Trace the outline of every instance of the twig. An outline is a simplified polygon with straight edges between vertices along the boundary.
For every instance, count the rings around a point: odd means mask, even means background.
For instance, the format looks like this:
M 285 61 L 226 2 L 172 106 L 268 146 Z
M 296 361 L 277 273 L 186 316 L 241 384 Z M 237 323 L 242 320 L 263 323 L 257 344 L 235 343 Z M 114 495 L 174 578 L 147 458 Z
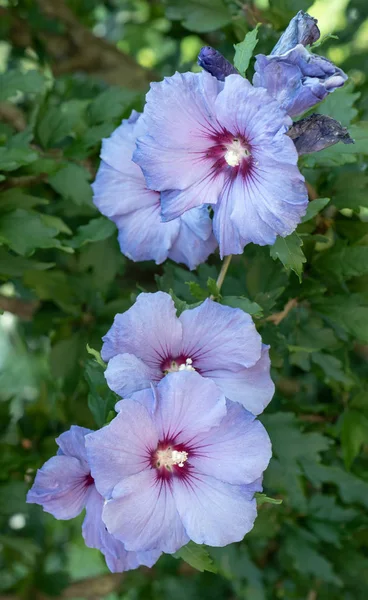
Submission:
M 283 310 L 277 313 L 275 313 L 269 316 L 265 319 L 265 321 L 269 321 L 274 323 L 275 325 L 279 325 L 283 319 L 285 319 L 289 313 L 293 308 L 297 306 L 298 302 L 299 301 L 295 298 L 291 298 L 286 304 Z
M 224 258 L 220 272 L 218 277 L 216 283 L 218 290 L 219 292 L 221 288 L 223 283 L 229 266 L 233 255 L 229 255 Z
M 112 85 L 120 85 L 135 90 L 145 90 L 148 86 L 149 82 L 156 78 L 154 74 L 141 66 L 130 56 L 122 52 L 114 45 L 105 40 L 94 35 L 87 26 L 81 23 L 66 2 L 62 0 L 34 0 L 37 7 L 46 18 L 58 22 L 64 26 L 66 32 L 62 35 L 42 29 L 35 31 L 28 20 L 20 16 L 18 11 L 10 8 L 0 7 L 0 20 L 9 23 L 9 38 L 13 45 L 17 47 L 25 48 L 34 46 L 35 39 L 39 40 L 46 47 L 52 70 L 55 76 L 77 71 L 83 71 L 97 77 Z
M 16 131 L 23 131 L 26 127 L 26 119 L 24 114 L 20 109 L 9 102 L 0 102 L 0 120 L 10 124 Z
M 318 193 L 316 189 L 313 185 L 306 181 L 306 185 L 310 201 L 317 199 L 319 197 Z
M 47 179 L 48 175 L 45 173 L 40 173 L 38 174 L 21 176 L 19 177 L 10 177 L 0 185 L 0 191 L 11 188 L 18 187 L 27 187 L 31 186 L 36 185 Z
M 40 301 L 24 301 L 18 298 L 0 295 L 0 310 L 9 312 L 19 317 L 24 320 L 31 320 L 35 311 L 36 311 L 40 304 Z

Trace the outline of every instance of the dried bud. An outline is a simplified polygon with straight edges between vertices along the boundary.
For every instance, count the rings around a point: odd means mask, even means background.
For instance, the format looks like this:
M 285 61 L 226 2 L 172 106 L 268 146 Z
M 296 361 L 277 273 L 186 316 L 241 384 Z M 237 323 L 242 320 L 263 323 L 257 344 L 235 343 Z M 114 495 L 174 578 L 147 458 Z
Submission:
M 332 118 L 324 115 L 317 114 L 313 114 L 295 123 L 290 129 L 288 134 L 294 142 L 299 155 L 320 151 L 339 142 L 346 144 L 354 143 L 354 141 L 350 136 L 346 128 L 342 126 L 339 122 Z
M 198 63 L 204 70 L 208 72 L 219 80 L 224 81 L 226 76 L 233 74 L 238 74 L 238 72 L 232 64 L 219 52 L 213 48 L 209 46 L 204 46 L 201 50 L 198 57 Z
M 275 46 L 270 55 L 281 55 L 287 52 L 299 44 L 305 46 L 310 45 L 319 39 L 320 33 L 317 23 L 318 20 L 300 10 L 294 18 L 290 22 L 287 28 Z

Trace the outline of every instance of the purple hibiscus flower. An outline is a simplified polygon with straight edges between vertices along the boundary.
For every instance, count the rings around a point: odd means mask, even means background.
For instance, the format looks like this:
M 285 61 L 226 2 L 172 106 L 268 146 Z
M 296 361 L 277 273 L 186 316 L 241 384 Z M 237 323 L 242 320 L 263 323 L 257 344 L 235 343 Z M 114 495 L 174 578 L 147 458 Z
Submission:
M 77 426 L 72 426 L 70 430 L 64 433 L 55 440 L 59 447 L 57 456 L 50 458 L 37 473 L 34 483 L 27 496 L 27 502 L 41 505 L 45 511 L 50 513 L 58 519 L 66 520 L 74 518 L 86 508 L 86 514 L 82 528 L 82 532 L 85 542 L 88 547 L 99 549 L 105 556 L 107 565 L 112 572 L 120 572 L 137 568 L 139 565 L 152 566 L 160 556 L 161 552 L 156 550 L 140 553 L 128 552 L 122 543 L 114 538 L 107 530 L 101 516 L 105 500 L 97 490 L 87 461 L 85 445 L 85 437 L 91 430 Z
M 139 294 L 135 304 L 125 313 L 117 315 L 111 328 L 103 339 L 102 357 L 108 364 L 105 374 L 109 387 L 122 397 L 130 397 L 139 391 L 150 387 L 151 382 L 157 383 L 170 372 L 185 370 L 196 371 L 201 375 L 213 379 L 229 400 L 239 402 L 254 414 L 259 414 L 270 401 L 274 392 L 274 385 L 271 379 L 268 347 L 264 346 L 250 316 L 242 310 L 221 305 L 209 299 L 196 308 L 184 311 L 178 318 L 172 297 L 164 292 Z
M 158 264 L 169 258 L 175 261 L 184 263 L 191 269 L 204 262 L 217 246 L 212 230 L 212 224 L 207 207 L 203 206 L 191 211 L 169 223 L 162 223 L 160 213 L 160 194 L 147 188 L 141 170 L 131 160 L 137 136 L 146 132 L 139 114 L 133 110 L 131 117 L 120 125 L 108 139 L 103 140 L 101 155 L 102 160 L 93 186 L 94 196 L 93 200 L 99 211 L 113 221 L 119 230 L 118 239 L 122 253 L 134 261 L 153 260 Z
M 292 19 L 288 27 L 268 57 L 262 54 L 256 55 L 255 72 L 252 84 L 265 88 L 280 104 L 290 116 L 299 115 L 313 107 L 324 99 L 327 95 L 343 85 L 347 79 L 347 75 L 327 59 L 318 55 L 311 53 L 304 47 L 318 40 L 320 34 L 316 20 L 306 13 L 300 12 Z
M 275 243 L 276 235 L 286 236 L 293 231 L 306 211 L 308 199 L 303 177 L 297 167 L 298 155 L 292 142 L 285 134 L 293 122 L 264 89 L 254 87 L 239 75 L 229 75 L 223 83 L 204 71 L 200 73 L 177 73 L 161 82 L 152 84 L 143 115 L 147 134 L 139 138 L 133 160 L 141 167 L 149 188 L 161 191 L 161 204 L 163 220 L 169 221 L 202 204 L 214 204 L 214 233 L 219 243 L 221 256 L 242 253 L 245 245 L 251 242 L 262 245 Z
M 191 539 L 196 543 L 222 546 L 241 540 L 252 527 L 256 516 L 256 503 L 253 493 L 261 490 L 261 477 L 271 457 L 271 447 L 268 435 L 262 425 L 238 403 L 227 402 L 215 384 L 194 372 L 171 373 L 156 387 L 141 394 L 142 403 L 129 399 L 122 403 L 119 413 L 108 426 L 86 437 L 86 446 L 92 474 L 99 492 L 109 499 L 104 507 L 102 517 L 109 531 L 131 551 L 148 551 L 154 547 L 172 554 Z

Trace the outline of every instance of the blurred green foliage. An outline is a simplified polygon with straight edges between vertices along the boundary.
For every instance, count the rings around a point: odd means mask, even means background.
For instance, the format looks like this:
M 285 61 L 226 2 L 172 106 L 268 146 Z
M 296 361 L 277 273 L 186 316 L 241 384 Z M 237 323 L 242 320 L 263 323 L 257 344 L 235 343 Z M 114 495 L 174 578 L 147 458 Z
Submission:
M 368 596 L 368 382 L 368 204 L 367 197 L 368 111 L 368 3 L 364 0 L 317 0 L 313 8 L 304 0 L 0 0 L 0 308 L 5 311 L 0 319 L 0 423 L 1 445 L 0 494 L 0 597 L 33 599 L 55 597 L 116 600 L 226 599 L 249 600 L 365 600 Z M 262 417 L 273 441 L 274 455 L 264 480 L 266 495 L 284 500 L 280 506 L 261 502 L 255 528 L 240 545 L 210 550 L 211 558 L 187 549 L 179 554 L 190 564 L 165 555 L 153 569 L 111 576 L 98 552 L 85 547 L 80 532 L 81 519 L 59 523 L 37 506 L 24 504 L 35 470 L 56 451 L 54 438 L 75 423 L 95 429 L 108 420 L 116 398 L 104 385 L 103 370 L 86 348 L 98 348 L 116 313 L 128 309 L 140 291 L 171 290 L 180 301 L 193 304 L 213 293 L 220 302 L 250 311 L 265 342 L 271 344 L 272 370 L 276 388 L 275 398 Z M 133 108 L 141 111 L 149 81 L 182 70 L 197 70 L 196 57 L 201 45 L 211 44 L 233 61 L 235 45 L 259 23 L 257 52 L 268 52 L 297 9 L 306 9 L 320 20 L 322 34 L 337 33 L 317 49 L 349 73 L 350 83 L 327 98 L 317 109 L 343 122 L 357 143 L 335 146 L 300 160 L 313 202 L 297 232 L 269 248 L 247 246 L 243 255 L 234 258 L 220 296 L 214 284 L 221 264 L 216 254 L 193 274 L 175 264 L 132 263 L 119 253 L 115 226 L 99 215 L 92 203 L 91 183 L 97 168 L 100 143 Z M 190 566 L 194 562 L 219 573 L 197 571 Z M 247 74 L 251 77 L 252 59 Z

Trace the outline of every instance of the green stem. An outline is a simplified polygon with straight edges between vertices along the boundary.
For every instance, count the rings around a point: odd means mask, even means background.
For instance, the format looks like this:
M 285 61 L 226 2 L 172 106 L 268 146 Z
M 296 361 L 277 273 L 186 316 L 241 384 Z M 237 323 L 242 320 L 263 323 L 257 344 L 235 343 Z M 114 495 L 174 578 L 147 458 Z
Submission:
M 221 288 L 223 283 L 229 266 L 233 255 L 229 255 L 224 258 L 220 272 L 216 282 L 219 292 Z

